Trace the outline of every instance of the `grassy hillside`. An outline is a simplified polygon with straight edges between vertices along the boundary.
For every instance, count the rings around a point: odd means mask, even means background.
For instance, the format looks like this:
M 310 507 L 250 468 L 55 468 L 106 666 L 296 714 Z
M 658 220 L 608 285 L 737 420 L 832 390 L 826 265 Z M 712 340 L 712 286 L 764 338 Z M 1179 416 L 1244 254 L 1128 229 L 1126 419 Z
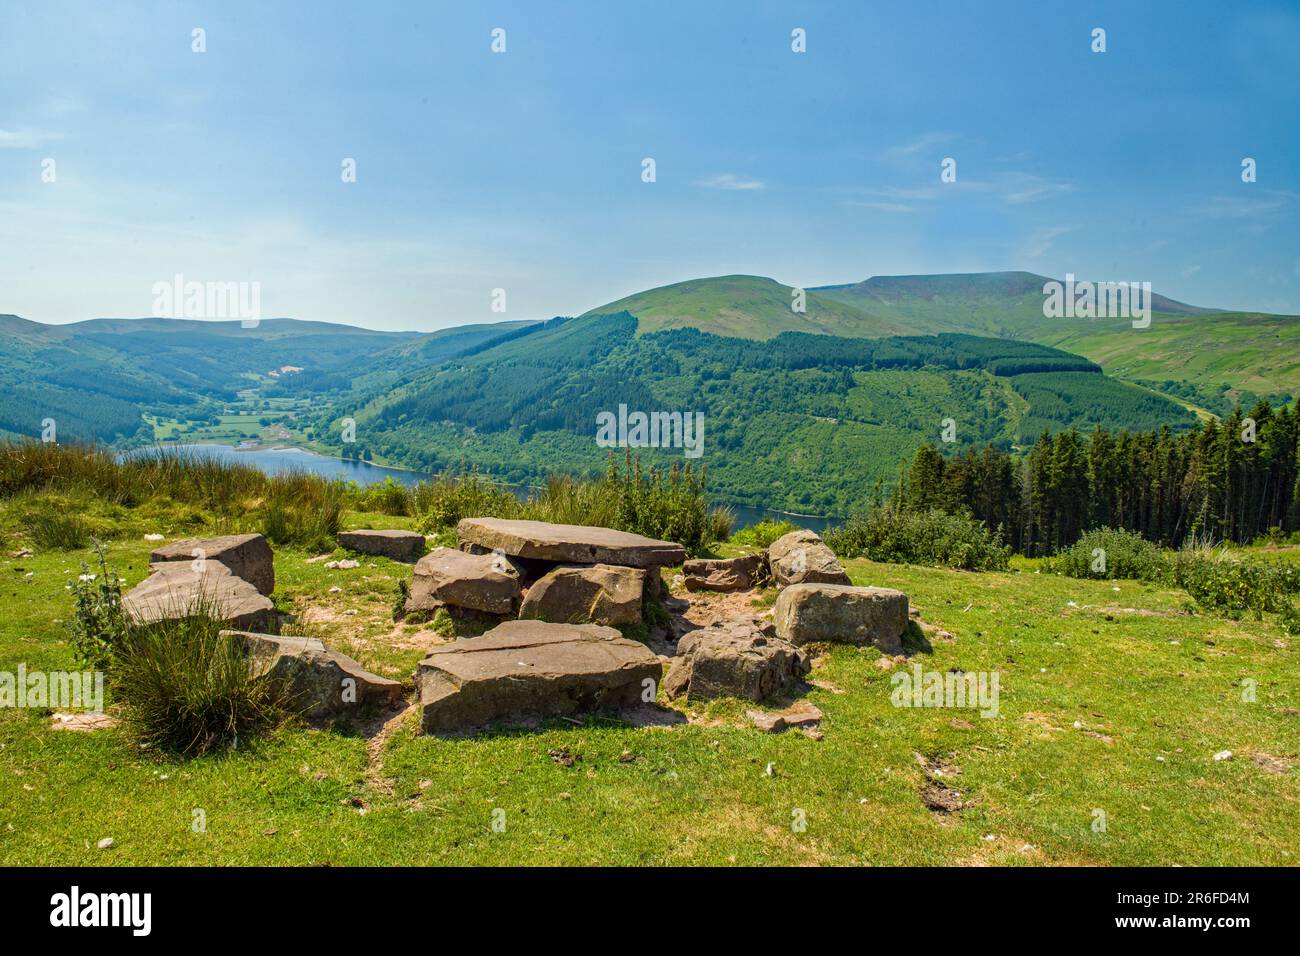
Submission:
M 258 744 L 184 762 L 143 750 L 123 727 L 79 733 L 54 729 L 42 708 L 0 708 L 0 865 L 540 865 L 553 864 L 1294 865 L 1300 837 L 1300 776 L 1295 765 L 1297 648 L 1275 624 L 1185 613 L 1184 593 L 1130 581 L 1086 581 L 1032 573 L 970 573 L 848 561 L 852 582 L 902 588 L 925 619 L 952 634 L 892 669 L 874 649 L 835 645 L 818 657 L 807 698 L 825 713 L 820 742 L 794 732 L 767 736 L 748 726 L 739 700 L 654 708 L 659 727 L 600 717 L 453 739 L 420 736 L 413 710 L 384 731 L 288 727 Z M 410 685 L 415 663 L 444 637 L 415 625 L 393 625 L 390 608 L 397 581 L 411 579 L 410 566 L 369 557 L 355 570 L 329 570 L 306 550 L 278 548 L 274 601 L 304 628 L 372 670 Z M 73 604 L 65 584 L 88 552 L 46 552 L 11 560 L 17 539 L 0 547 L 0 670 L 71 670 L 76 666 L 62 624 Z M 968 709 L 891 707 L 891 674 L 917 664 L 927 671 L 999 672 L 1000 708 L 993 718 Z M 110 546 L 110 560 L 131 585 L 143 579 L 151 547 L 137 533 Z M 929 809 L 921 796 L 937 767 L 964 807 L 946 815 Z M 169 537 L 201 531 L 163 512 L 130 519 Z M 350 513 L 350 527 L 398 527 L 403 519 Z M 1242 675 L 1257 681 L 1257 699 L 1243 701 Z M 581 759 L 566 767 L 549 755 L 563 748 Z M 495 807 L 505 811 L 504 833 L 491 829 Z M 206 832 L 192 828 L 195 807 L 205 810 Z M 796 808 L 807 826 L 791 827 Z
M 955 331 L 1023 339 L 1061 348 L 1093 359 L 1111 375 L 1143 384 L 1221 415 L 1236 402 L 1249 405 L 1257 398 L 1275 398 L 1300 392 L 1300 317 L 1224 311 L 1191 306 L 1154 293 L 1151 326 L 1135 330 L 1129 319 L 1044 318 L 1042 287 L 1050 278 L 1025 272 L 958 275 L 874 277 L 861 283 L 815 289 L 820 296 L 851 305 L 917 331 Z
M 1051 279 L 1025 271 L 942 275 L 879 276 L 857 283 L 807 289 L 808 313 L 804 317 L 790 310 L 791 288 L 762 277 L 729 276 L 692 280 L 641 292 L 590 311 L 588 315 L 628 311 L 640 319 L 642 333 L 669 328 L 689 327 L 740 338 L 769 339 L 783 331 L 802 331 L 849 336 L 928 335 L 949 332 L 1025 340 L 1058 347 L 1095 360 L 1110 375 L 1153 388 L 1197 410 L 1223 414 L 1233 406 L 1300 392 L 1300 317 L 1231 312 L 1196 307 L 1153 293 L 1153 321 L 1148 329 L 1133 329 L 1129 320 L 1048 319 L 1043 316 L 1043 285 Z
M 1179 396 L 1218 413 L 1226 412 L 1235 400 L 1248 407 L 1256 397 L 1276 399 L 1300 394 L 1300 317 L 1244 313 L 1209 313 L 1195 316 L 1156 315 L 1147 329 L 1135 329 L 1125 322 L 1094 322 L 1073 330 L 1046 326 L 1036 340 L 1090 357 L 1115 377 L 1147 383 L 1169 394 Z
M 1030 343 L 956 335 L 855 339 L 787 331 L 764 342 L 676 329 L 637 335 L 638 319 L 624 313 L 563 321 L 416 375 L 402 387 L 377 393 L 360 408 L 348 395 L 310 423 L 331 454 L 364 453 L 383 461 L 430 471 L 471 464 L 521 484 L 555 470 L 594 472 L 603 468 L 609 451 L 596 444 L 596 415 L 627 405 L 628 410 L 698 412 L 705 418 L 703 455 L 692 463 L 709 469 L 709 493 L 720 500 L 815 514 L 843 514 L 867 499 L 878 480 L 893 480 L 899 462 L 939 435 L 944 419 L 954 419 L 958 448 L 990 442 L 1006 447 L 1033 440 L 1042 430 L 1092 426 L 1143 428 L 1193 423 L 1193 415 L 1156 395 L 1107 378 L 1087 359 Z M 639 449 L 646 464 L 691 463 L 681 449 Z M 338 444 L 338 421 L 344 414 L 358 421 L 356 446 Z
M 625 311 L 637 316 L 642 334 L 672 328 L 696 328 L 719 335 L 751 339 L 769 339 L 786 330 L 854 337 L 875 337 L 913 332 L 911 327 L 876 317 L 853 304 L 845 303 L 807 291 L 804 314 L 791 310 L 793 288 L 766 277 L 735 275 L 685 281 L 632 295 L 588 311 L 585 315 L 612 314 Z

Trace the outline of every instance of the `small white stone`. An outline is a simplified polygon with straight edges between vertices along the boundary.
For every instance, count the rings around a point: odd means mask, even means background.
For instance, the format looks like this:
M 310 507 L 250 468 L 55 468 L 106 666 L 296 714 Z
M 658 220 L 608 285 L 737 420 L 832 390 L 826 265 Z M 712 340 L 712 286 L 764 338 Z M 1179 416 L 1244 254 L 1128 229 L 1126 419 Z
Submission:
M 1230 750 L 1224 750 L 1213 754 L 1213 761 L 1221 761 L 1233 759 L 1233 752 Z
M 101 850 L 109 848 L 114 845 L 114 839 L 111 837 L 106 837 L 98 841 L 97 846 Z

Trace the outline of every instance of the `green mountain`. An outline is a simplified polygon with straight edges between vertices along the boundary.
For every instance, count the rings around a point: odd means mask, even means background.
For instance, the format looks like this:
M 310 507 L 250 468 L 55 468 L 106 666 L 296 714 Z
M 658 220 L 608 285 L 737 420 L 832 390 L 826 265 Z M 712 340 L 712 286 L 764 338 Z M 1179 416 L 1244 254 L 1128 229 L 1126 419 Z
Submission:
M 806 290 L 803 313 L 795 310 L 795 289 L 765 277 L 734 275 L 686 281 L 638 293 L 589 311 L 586 315 L 613 314 L 625 311 L 638 317 L 642 334 L 674 328 L 695 328 L 720 335 L 751 339 L 768 339 L 787 331 L 829 334 L 856 337 L 876 337 L 912 332 L 910 325 L 898 324 L 869 314 L 852 302 L 843 302 Z
M 376 332 L 345 326 L 277 319 L 247 330 L 238 323 L 100 319 L 63 327 L 0 315 L 0 435 L 36 435 L 44 417 L 57 419 L 61 438 L 135 444 L 155 440 L 297 440 L 328 451 L 431 470 L 476 465 L 510 481 L 529 482 L 554 471 L 597 471 L 609 452 L 596 441 L 597 415 L 619 411 L 700 413 L 704 422 L 703 454 L 696 460 L 679 448 L 642 450 L 645 462 L 707 465 L 712 493 L 725 501 L 839 515 L 861 504 L 921 443 L 938 439 L 949 419 L 957 449 L 987 442 L 1010 450 L 1061 428 L 1184 428 L 1199 414 L 1223 413 L 1236 401 L 1284 397 L 1300 390 L 1300 323 L 1292 317 L 1206 310 L 1155 295 L 1151 326 L 1135 330 L 1130 320 L 1045 319 L 1042 275 L 1019 273 L 876 277 L 856 284 L 801 290 L 788 286 L 755 275 L 705 278 L 647 290 L 574 318 L 464 326 L 428 334 Z M 344 446 L 338 438 L 343 417 L 358 421 L 358 442 Z M 302 371 L 271 374 L 287 364 Z
M 548 322 L 515 338 L 415 374 L 399 387 L 375 395 L 359 409 L 349 400 L 321 413 L 312 428 L 335 453 L 380 459 L 428 471 L 473 465 L 514 482 L 528 483 L 554 471 L 600 471 L 610 451 L 596 440 L 598 416 L 621 412 L 674 412 L 703 415 L 702 455 L 693 459 L 685 446 L 639 449 L 644 464 L 690 463 L 708 467 L 710 493 L 726 501 L 806 512 L 842 514 L 866 501 L 877 481 L 894 479 L 897 465 L 924 442 L 938 440 L 949 418 L 958 448 L 991 442 L 1005 449 L 1066 427 L 1146 428 L 1192 424 L 1193 415 L 1166 399 L 1107 377 L 1088 359 L 1032 343 L 952 334 L 868 339 L 786 331 L 766 340 L 725 337 L 690 328 L 643 332 L 638 317 L 624 312 Z M 340 441 L 337 421 L 345 415 L 357 420 L 357 447 L 347 448 Z
M 11 315 L 0 316 L 0 431 L 9 436 L 39 436 L 43 419 L 55 419 L 60 440 L 113 442 L 151 435 L 141 416 L 146 412 L 165 415 L 201 415 L 214 406 L 234 400 L 238 391 L 271 371 L 290 365 L 315 374 L 340 369 L 419 337 L 417 333 L 380 332 L 347 326 L 282 319 L 263 320 L 257 327 L 245 328 L 240 323 L 161 319 L 98 319 L 64 325 L 43 325 Z
M 1248 405 L 1260 397 L 1281 400 L 1300 391 L 1300 317 L 1205 309 L 1153 294 L 1151 324 L 1136 330 L 1129 319 L 1045 318 L 1043 308 L 1046 277 L 1026 272 L 872 277 L 859 283 L 809 288 L 807 316 L 791 311 L 791 287 L 761 277 L 729 276 L 693 280 L 642 292 L 591 310 L 588 315 L 627 310 L 642 320 L 642 333 L 671 327 L 692 327 L 724 335 L 765 340 L 783 331 L 808 331 L 855 336 L 954 332 L 1026 340 L 1057 347 L 1094 359 L 1110 374 L 1161 392 L 1194 407 L 1222 415 L 1237 402 Z

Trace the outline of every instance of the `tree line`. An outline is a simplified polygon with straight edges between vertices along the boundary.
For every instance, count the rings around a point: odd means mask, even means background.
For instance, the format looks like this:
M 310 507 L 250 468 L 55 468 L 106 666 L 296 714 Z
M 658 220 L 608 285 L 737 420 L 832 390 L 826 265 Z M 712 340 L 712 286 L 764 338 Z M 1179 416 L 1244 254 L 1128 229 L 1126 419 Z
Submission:
M 966 513 L 1000 531 L 1004 541 L 1019 552 L 1031 556 L 1049 554 L 1075 543 L 1084 532 L 1103 527 L 1126 529 L 1167 547 L 1179 547 L 1190 538 L 1246 543 L 1269 531 L 1300 531 L 1300 469 L 1297 462 L 1300 414 L 1295 405 L 1275 407 L 1261 400 L 1245 414 L 1239 407 L 1222 420 L 1209 420 L 1185 431 L 1109 431 L 1099 428 L 1084 434 L 1075 429 L 1042 434 L 1026 455 L 1017 456 L 989 445 L 945 456 L 936 444 L 923 445 L 901 470 L 890 505 L 901 510 Z

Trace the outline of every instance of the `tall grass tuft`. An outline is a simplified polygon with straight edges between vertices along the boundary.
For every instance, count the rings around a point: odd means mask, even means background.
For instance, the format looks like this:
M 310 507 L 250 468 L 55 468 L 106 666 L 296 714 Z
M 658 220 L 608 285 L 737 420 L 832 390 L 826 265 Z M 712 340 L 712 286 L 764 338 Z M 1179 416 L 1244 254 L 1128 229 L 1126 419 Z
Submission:
M 333 548 L 333 539 L 340 529 L 349 491 L 348 485 L 340 481 L 328 481 L 315 476 L 299 474 L 273 476 L 267 480 L 263 501 L 258 511 L 260 530 L 271 543 L 279 545 L 297 545 L 308 549 L 323 550 Z
M 27 533 L 37 548 L 43 550 L 59 550 L 68 551 L 81 550 L 89 546 L 94 530 L 90 524 L 80 516 L 75 514 L 37 513 L 28 516 L 25 522 Z
M 128 628 L 110 672 L 111 687 L 123 703 L 126 719 L 143 744 L 163 751 L 189 757 L 233 747 L 284 722 L 292 704 L 287 687 L 263 674 L 235 642 L 219 636 L 224 624 L 206 608 L 196 605 L 187 616 Z

